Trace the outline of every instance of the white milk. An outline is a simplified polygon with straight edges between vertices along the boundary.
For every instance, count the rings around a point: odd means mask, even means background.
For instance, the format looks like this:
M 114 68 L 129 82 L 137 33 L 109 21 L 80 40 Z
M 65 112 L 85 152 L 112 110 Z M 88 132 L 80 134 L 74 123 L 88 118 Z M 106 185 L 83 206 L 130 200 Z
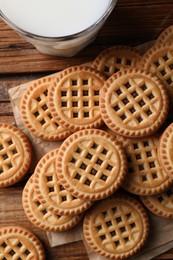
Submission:
M 73 56 L 82 49 L 94 40 L 98 32 L 106 20 L 116 4 L 117 0 L 0 0 L 0 16 L 15 30 L 28 41 L 31 43 L 42 53 L 61 56 Z
M 101 18 L 101 17 L 107 9 L 111 1 L 112 0 L 46 0 L 0 0 L 0 8 L 1 10 L 9 20 L 22 29 L 31 33 L 43 36 L 52 37 L 65 36 L 77 33 L 84 30 L 89 27 Z

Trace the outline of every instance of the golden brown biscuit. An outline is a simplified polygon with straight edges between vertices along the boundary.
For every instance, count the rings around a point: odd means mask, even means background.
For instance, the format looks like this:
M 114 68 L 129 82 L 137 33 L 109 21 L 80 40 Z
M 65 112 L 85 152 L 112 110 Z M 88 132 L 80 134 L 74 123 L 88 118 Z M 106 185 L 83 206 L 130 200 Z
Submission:
M 56 76 L 50 89 L 49 90 L 49 106 L 53 116 L 61 125 L 73 132 L 81 129 L 90 128 L 95 128 L 101 125 L 103 122 L 101 118 L 99 103 L 99 93 L 106 79 L 101 73 L 90 67 L 86 66 L 75 66 L 66 69 Z
M 90 209 L 87 213 L 84 219 L 83 230 L 85 239 L 88 244 L 93 250 L 101 255 L 110 259 L 122 259 L 127 258 L 133 255 L 141 249 L 145 242 L 147 238 L 149 231 L 149 222 L 148 217 L 143 207 L 138 201 L 131 197 L 123 195 L 117 194 L 109 198 L 99 202 Z
M 82 130 L 75 133 L 68 137 L 62 144 L 59 149 L 59 153 L 57 159 L 57 171 L 58 177 L 64 188 L 71 192 L 75 196 L 82 199 L 95 200 L 101 199 L 110 195 L 118 189 L 122 183 L 125 177 L 127 168 L 125 155 L 121 145 L 114 139 L 114 137 L 102 130 L 96 129 L 89 129 L 87 130 Z
M 102 117 L 104 121 L 111 130 L 118 134 L 129 137 L 140 137 L 149 135 L 157 131 L 161 126 L 166 119 L 168 111 L 168 97 L 166 87 L 161 82 L 158 78 L 147 72 L 143 70 L 137 69 L 125 69 L 117 73 L 116 73 L 107 80 L 100 92 L 100 106 Z
M 163 169 L 160 164 L 158 157 L 158 148 L 159 138 L 155 136 L 148 137 L 135 139 L 126 139 L 123 143 L 123 147 L 126 153 L 128 165 L 128 173 L 125 180 L 123 184 L 123 188 L 132 193 L 140 195 L 154 195 L 162 192 L 172 184 L 173 182 L 172 180 Z
M 40 202 L 37 197 L 37 195 L 34 189 L 33 176 L 33 174 L 27 182 L 23 190 L 22 196 L 22 200 L 23 208 L 26 214 L 26 215 L 31 222 L 38 227 L 44 230 L 54 232 L 60 231 L 64 231 L 70 229 L 76 225 L 81 219 L 82 218 L 82 214 L 74 216 L 63 216 L 55 214 L 44 207 Z
M 92 202 L 77 198 L 73 196 L 70 192 L 65 189 L 59 180 L 56 169 L 56 160 L 59 156 L 58 148 L 51 151 L 44 156 L 42 158 L 38 163 L 35 169 L 34 174 L 34 188 L 38 198 L 41 203 L 49 210 L 56 214 L 65 215 L 77 215 L 83 212 L 92 205 Z
M 158 151 L 159 157 L 160 162 L 163 168 L 169 176 L 173 179 L 173 143 L 173 123 L 171 123 L 164 131 L 162 135 L 160 140 L 159 147 Z
M 0 187 L 6 187 L 14 184 L 21 180 L 24 177 L 28 170 L 30 166 L 32 154 L 30 144 L 27 138 L 17 127 L 4 123 L 0 123 Z
M 166 218 L 173 218 L 173 186 L 170 186 L 168 189 L 161 193 L 157 195 L 149 196 L 141 196 L 140 198 L 145 206 L 153 213 L 161 217 Z
M 20 109 L 23 122 L 30 132 L 37 137 L 47 140 L 55 141 L 63 139 L 68 136 L 70 132 L 58 124 L 58 123 L 53 117 L 48 106 L 47 94 L 51 83 L 53 80 L 54 76 L 48 76 L 43 78 L 42 78 L 32 82 L 24 92 L 21 100 L 21 104 Z
M 101 52 L 95 59 L 92 64 L 93 67 L 98 70 L 105 74 L 108 77 L 112 76 L 115 73 L 124 68 L 132 67 L 136 67 L 138 64 L 141 57 L 137 49 L 131 47 L 125 46 L 113 46 Z
M 44 249 L 41 243 L 38 239 L 33 233 L 26 229 L 20 226 L 8 226 L 4 227 L 0 227 L 0 259 L 5 260 L 19 259 L 26 260 L 30 259 L 45 260 L 45 254 Z
M 155 43 L 156 44 L 167 42 L 173 42 L 173 25 L 172 25 L 168 27 L 163 31 L 161 33 L 158 37 Z

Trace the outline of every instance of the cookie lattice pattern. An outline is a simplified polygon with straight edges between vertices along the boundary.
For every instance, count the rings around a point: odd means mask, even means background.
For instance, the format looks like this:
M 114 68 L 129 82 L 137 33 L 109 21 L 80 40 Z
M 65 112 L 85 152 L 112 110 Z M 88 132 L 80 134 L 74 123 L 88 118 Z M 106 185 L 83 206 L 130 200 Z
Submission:
M 35 97 L 36 98 L 32 97 L 31 102 L 31 108 L 30 112 L 33 116 L 35 121 L 37 121 L 34 123 L 38 126 L 39 124 L 39 128 L 44 130 L 45 131 L 49 132 L 52 131 L 57 131 L 58 127 L 59 129 L 60 127 L 53 117 L 47 105 L 47 96 L 48 92 L 46 89 L 45 91 L 39 94 L 39 96 Z
M 104 145 L 101 144 L 97 141 L 98 142 L 91 140 L 90 141 L 83 143 L 79 143 L 77 148 L 73 153 L 72 158 L 68 165 L 70 176 L 71 179 L 75 179 L 81 184 L 85 186 L 88 186 L 89 189 L 94 189 L 95 191 L 101 187 L 101 186 L 105 186 L 106 183 L 112 171 L 114 171 L 116 167 L 116 159 L 114 155 L 113 157 L 113 150 L 107 150 Z
M 158 113 L 159 101 L 160 99 L 158 93 L 154 90 L 156 86 L 148 86 L 142 78 L 140 82 L 137 82 L 134 78 L 130 78 L 129 81 L 122 85 L 117 89 L 113 92 L 110 100 L 112 100 L 111 107 L 115 110 L 116 114 L 122 121 L 125 125 L 128 125 L 132 127 L 137 127 L 148 122 L 149 118 Z
M 94 78 L 89 77 L 85 79 L 83 79 L 79 77 L 80 78 L 74 79 L 68 79 L 61 88 L 61 110 L 63 114 L 67 117 L 76 121 L 77 119 L 79 120 L 83 119 L 88 121 L 91 118 L 95 118 L 96 115 L 100 113 L 99 104 L 99 92 L 98 85 L 100 88 L 100 83 Z
M 10 135 L 4 133 L 0 133 L 0 175 L 4 173 L 5 172 L 7 172 L 13 168 L 13 171 L 18 168 L 22 160 L 21 155 L 18 151 L 16 144 L 13 139 Z
M 98 237 L 103 247 L 108 248 L 113 252 L 117 251 L 118 250 L 120 251 L 134 246 L 138 240 L 140 235 L 140 227 L 136 224 L 138 223 L 137 218 L 138 217 L 134 214 L 126 207 L 117 206 L 117 207 L 112 208 L 105 211 L 99 214 L 95 220 L 94 226 Z
M 2 260 L 15 259 L 21 260 L 22 259 L 34 259 L 34 255 L 33 252 L 30 251 L 22 241 L 17 238 L 13 238 L 15 237 L 13 235 L 12 238 L 7 238 L 1 243 L 0 248 L 0 256 Z
M 153 186 L 157 185 L 159 180 L 162 182 L 165 177 L 158 160 L 157 149 L 156 145 L 152 139 L 146 139 L 146 140 L 130 143 L 126 149 L 127 155 L 128 166 L 129 178 L 132 178 L 136 183 L 149 186 Z M 133 181 L 132 180 L 131 185 L 133 185 Z
M 168 208 L 172 209 L 173 207 L 173 190 L 170 186 L 170 188 L 156 197 L 156 198 L 158 202 L 158 203 L 167 208 Z

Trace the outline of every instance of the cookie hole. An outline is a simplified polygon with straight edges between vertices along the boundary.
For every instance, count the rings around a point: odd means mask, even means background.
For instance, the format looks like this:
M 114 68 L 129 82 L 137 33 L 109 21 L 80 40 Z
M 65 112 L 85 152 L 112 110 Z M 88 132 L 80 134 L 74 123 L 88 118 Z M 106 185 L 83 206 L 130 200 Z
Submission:
M 8 166 L 9 170 L 10 169 L 14 166 L 10 163 L 6 165 Z
M 105 72 L 109 72 L 110 68 L 107 66 L 105 66 L 104 69 Z
M 42 93 L 46 96 L 48 95 L 48 90 L 46 90 Z
M 154 96 L 151 92 L 148 96 L 148 97 L 151 101 L 154 97 Z
M 94 101 L 94 106 L 99 106 L 99 101 Z
M 82 163 L 80 167 L 81 169 L 85 170 L 87 167 L 88 166 L 84 163 Z
M 95 90 L 94 93 L 95 96 L 98 96 L 99 94 L 99 90 Z
M 125 114 L 124 114 L 120 116 L 123 122 L 126 118 L 127 118 Z
M 90 174 L 95 176 L 97 174 L 97 170 L 93 168 L 92 168 L 90 172 Z
M 51 120 L 53 118 L 51 114 L 48 114 L 48 116 Z
M 37 208 L 38 207 L 42 204 L 38 201 L 36 201 Z
M 141 165 L 138 165 L 138 167 L 140 171 L 144 170 L 144 168 L 143 164 L 139 164 Z
M 8 247 L 7 246 L 7 245 L 4 241 L 1 246 L 4 248 Z
M 140 88 L 144 91 L 148 88 L 147 87 L 144 83 Z
M 2 168 L 0 168 L 0 174 L 4 174 L 2 173 L 4 172 Z
M 78 113 L 76 112 L 73 113 L 73 118 L 78 118 Z
M 61 91 L 61 96 L 67 96 L 67 91 Z
M 61 103 L 62 107 L 67 107 L 67 102 L 64 101 Z
M 126 230 L 126 228 L 125 227 L 121 227 L 120 229 L 123 234 Z
M 116 91 L 114 91 L 118 94 L 116 95 L 121 95 L 122 93 L 123 92 L 119 89 Z
M 76 91 L 72 91 L 72 96 L 77 96 L 78 94 L 78 92 Z
M 4 160 L 8 159 L 8 155 L 6 154 L 5 154 L 2 156 Z
M 126 158 L 127 156 L 127 161 L 128 163 L 132 162 L 131 157 L 132 156 L 127 155 Z
M 162 76 L 166 75 L 166 71 L 165 70 L 161 70 L 160 72 Z
M 129 109 L 132 114 L 136 111 L 134 107 L 133 107 Z
M 45 209 L 41 211 L 43 215 L 46 215 L 47 214 L 47 210 Z
M 160 203 L 165 199 L 161 196 L 160 196 L 157 198 Z
M 153 63 L 156 65 L 154 66 L 159 67 L 160 64 L 159 61 L 157 61 Z
M 53 180 L 52 176 L 47 176 L 47 182 L 49 182 Z
M 24 254 L 28 256 L 30 253 L 31 252 L 27 249 L 28 250 L 25 250 Z
M 40 122 L 43 126 L 46 122 L 44 119 L 40 121 Z
M 107 211 L 103 211 L 102 213 L 105 218 L 107 214 Z
M 138 144 L 136 143 L 134 143 L 133 146 L 135 150 L 139 148 Z
M 121 108 L 117 105 L 116 106 L 112 108 L 116 111 L 117 111 Z
M 149 108 L 145 113 L 149 116 L 153 113 L 152 112 Z
M 80 153 L 79 154 L 83 151 L 78 147 L 76 151 L 76 153 Z
M 17 247 L 21 248 L 22 247 L 22 243 L 20 241 L 17 245 Z
M 130 237 L 125 237 L 124 239 L 125 243 L 128 243 L 130 241 L 129 238 Z
M 132 63 L 133 62 L 129 59 L 127 59 L 126 64 L 130 66 Z
M 133 173 L 134 171 L 133 167 L 128 167 L 128 171 L 129 173 Z
M 143 119 L 140 115 L 138 118 L 137 116 L 137 120 L 139 123 L 143 121 Z
M 67 198 L 66 196 L 62 196 L 61 199 L 63 203 L 65 200 L 66 202 Z
M 3 145 L 1 143 L 0 148 L 1 151 L 3 149 Z
M 54 192 L 54 187 L 49 187 L 49 192 Z
M 78 107 L 78 103 L 79 102 L 75 101 L 73 102 L 72 103 L 73 108 L 74 107 Z
M 121 217 L 117 217 L 116 219 L 117 223 L 118 223 L 122 222 L 122 218 Z
M 136 224 L 134 222 L 130 224 L 130 225 L 132 229 L 136 227 Z
M 172 196 L 173 192 L 171 190 L 167 190 L 166 193 L 168 197 Z
M 163 59 L 166 61 L 169 59 L 167 55 L 163 56 Z
M 91 158 L 92 160 L 93 155 L 89 153 L 86 155 L 86 158 L 90 160 Z
M 167 81 L 167 82 L 169 85 L 173 82 L 171 78 L 170 77 Z
M 97 225 L 97 229 L 99 232 L 102 228 L 100 224 L 98 227 Z
M 106 239 L 106 235 L 104 235 L 100 236 L 100 237 L 102 241 Z
M 13 144 L 12 140 L 9 140 L 8 143 L 9 146 Z
M 145 174 L 143 177 L 142 175 L 142 180 L 143 182 L 147 181 L 147 178 Z
M 112 222 L 111 221 L 107 221 L 106 224 L 108 227 L 112 226 Z
M 151 151 L 147 152 L 146 153 L 147 157 L 152 157 L 152 155 Z
M 56 122 L 55 121 L 55 126 L 58 127 L 59 127 L 59 124 Z
M 76 163 L 77 160 L 73 157 L 71 161 L 71 163 Z
M 129 100 L 126 98 L 122 100 L 122 101 L 125 105 L 129 103 Z
M 88 186 L 92 183 L 91 182 L 89 179 L 87 179 L 84 184 Z
M 116 247 L 116 248 L 120 246 L 120 242 L 117 240 L 118 241 L 114 241 L 114 243 Z
M 131 87 L 131 84 L 128 82 L 125 84 L 124 85 L 127 89 Z
M 152 175 L 153 179 L 157 179 L 158 178 L 157 173 L 152 173 Z
M 169 67 L 172 71 L 173 69 L 173 64 L 170 64 Z
M 113 169 L 113 165 L 112 167 L 109 163 L 106 168 L 107 170 L 111 171 Z
M 155 163 L 154 162 L 150 162 L 149 164 L 150 168 L 155 168 Z
M 84 79 L 83 81 L 83 85 L 88 85 L 88 79 Z
M 14 250 L 12 250 L 14 249 L 10 250 L 9 254 L 12 256 L 14 256 L 16 254 Z
M 116 234 L 115 230 L 111 231 L 110 233 L 112 237 L 116 235 Z
M 144 141 L 143 143 L 144 147 L 148 147 L 149 145 L 148 141 Z
M 101 179 L 104 181 L 106 181 L 108 177 L 106 175 L 102 174 Z
M 138 95 L 139 94 L 135 91 L 134 90 L 131 94 L 135 99 Z
M 86 117 L 84 118 L 89 117 L 89 112 L 84 112 L 84 117 Z
M 93 149 L 97 149 L 98 145 L 95 143 L 94 142 L 91 148 Z
M 89 105 L 89 102 L 88 101 L 84 101 L 83 104 L 84 108 L 85 107 Z
M 140 154 L 136 154 L 135 156 L 137 160 L 140 160 L 141 159 L 141 155 Z
M 45 112 L 48 108 L 46 104 L 45 103 L 42 107 L 42 108 Z
M 126 215 L 127 219 L 129 219 L 133 216 L 132 215 L 131 213 L 127 213 Z
M 120 64 L 121 64 L 122 60 L 121 57 L 117 57 L 117 63 Z
M 39 97 L 36 99 L 39 103 L 41 100 L 41 98 Z
M 60 191 L 61 191 L 65 190 L 63 186 L 61 184 L 59 187 Z
M 77 80 L 72 80 L 72 86 L 78 85 L 77 84 Z
M 39 112 L 37 110 L 34 114 L 35 117 L 38 117 L 39 116 Z
M 113 207 L 112 210 L 114 214 L 117 212 L 117 208 L 115 207 Z
M 143 107 L 146 103 L 145 104 L 144 100 L 143 100 L 139 101 L 140 108 L 141 107 Z
M 83 96 L 88 96 L 88 92 L 89 94 L 88 90 L 84 90 L 83 92 Z
M 107 154 L 108 150 L 107 150 L 104 148 L 101 153 L 105 155 Z
M 96 164 L 101 165 L 103 162 L 100 158 L 96 161 Z
M 81 176 L 81 175 L 77 173 L 74 178 L 78 180 L 80 180 Z

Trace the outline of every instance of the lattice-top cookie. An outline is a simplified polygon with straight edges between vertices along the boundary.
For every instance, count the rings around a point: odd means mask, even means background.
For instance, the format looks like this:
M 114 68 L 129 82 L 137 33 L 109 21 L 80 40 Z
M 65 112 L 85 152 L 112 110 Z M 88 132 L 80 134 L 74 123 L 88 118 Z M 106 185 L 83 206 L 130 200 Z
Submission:
M 4 227 L 0 228 L 0 259 L 5 260 L 30 260 L 28 259 L 37 260 L 45 260 L 45 256 L 44 249 L 41 243 L 35 235 L 28 230 L 20 226 L 6 226 L 8 227 Z
M 126 159 L 124 151 L 119 143 L 110 135 L 104 131 L 97 129 L 91 129 L 87 130 L 82 130 L 75 133 L 66 139 L 60 147 L 59 152 L 57 159 L 57 170 L 58 176 L 63 186 L 70 192 L 75 196 L 84 199 L 92 200 L 96 200 L 101 199 L 108 196 L 112 193 L 119 188 L 126 175 Z
M 133 255 L 140 250 L 144 243 L 147 238 L 149 230 L 149 222 L 148 217 L 144 209 L 140 203 L 136 200 L 128 196 L 116 195 L 115 197 L 109 198 L 105 200 L 98 203 L 88 211 L 84 219 L 83 229 L 84 231 L 84 236 L 89 246 L 95 251 L 101 255 L 107 257 L 111 259 L 123 259 L 129 257 Z
M 148 50 L 142 58 L 140 64 L 141 67 L 154 74 L 162 81 L 167 88 L 169 92 L 171 104 L 173 107 L 173 100 L 172 102 L 173 96 L 173 43 L 171 42 L 169 43 L 164 43 L 155 45 Z
M 98 70 L 105 74 L 108 78 L 109 77 L 120 70 L 127 67 L 136 67 L 138 64 L 141 57 L 141 56 L 138 51 L 134 48 L 126 46 L 113 46 L 101 52 L 95 59 L 92 64 L 93 67 Z
M 9 125 L 5 123 L 0 123 L 0 187 L 4 187 L 12 185 L 16 183 L 24 177 L 28 170 L 31 162 L 31 149 L 30 144 L 26 136 L 17 128 L 13 126 Z
M 144 205 L 153 213 L 161 217 L 168 218 L 173 218 L 173 186 L 170 186 L 168 189 L 161 193 L 157 195 L 151 196 L 142 196 L 140 197 Z
M 157 39 L 155 44 L 157 44 L 167 42 L 173 42 L 173 25 L 172 25 L 168 27 L 163 31 L 161 33 Z
M 138 69 L 125 69 L 111 76 L 106 82 L 100 92 L 100 102 L 101 112 L 103 119 L 109 128 L 113 131 L 121 135 L 129 137 L 142 136 L 149 135 L 157 130 L 162 124 L 165 120 L 168 112 L 168 100 L 167 91 L 164 85 L 160 82 L 158 78 L 150 74 L 145 71 Z
M 71 131 L 76 131 L 80 129 L 87 128 L 94 128 L 100 126 L 102 122 L 101 117 L 99 103 L 99 92 L 103 85 L 105 81 L 105 77 L 101 73 L 90 67 L 84 66 L 75 66 L 66 69 L 59 74 L 55 78 L 51 87 L 49 91 L 49 106 L 51 111 L 54 118 L 58 120 L 61 125 L 67 128 Z
M 173 123 L 171 123 L 165 130 L 162 135 L 160 140 L 158 154 L 159 152 L 159 159 L 162 166 L 168 175 L 173 179 L 173 143 Z
M 47 101 L 48 90 L 52 81 L 54 77 L 53 76 L 50 76 L 39 79 L 30 84 L 26 90 L 24 92 L 21 100 L 21 104 L 20 109 L 23 122 L 30 132 L 34 135 L 42 139 L 54 141 L 63 139 L 68 136 L 70 132 L 58 124 L 58 123 L 53 117 L 48 106 L 48 99 Z
M 55 214 L 44 207 L 45 206 L 39 202 L 41 201 L 38 200 L 36 192 L 34 191 L 33 178 L 33 174 L 27 182 L 23 190 L 22 197 L 22 202 L 24 210 L 26 214 L 26 215 L 31 222 L 38 227 L 44 230 L 54 232 L 67 230 L 73 227 L 81 220 L 82 216 L 82 214 L 74 216 L 64 216 Z
M 69 192 L 65 189 L 59 180 L 56 170 L 56 160 L 59 156 L 58 149 L 55 149 L 46 154 L 39 162 L 36 167 L 34 173 L 34 183 L 35 191 L 39 200 L 48 210 L 52 211 L 57 214 L 64 215 L 74 215 L 79 214 L 86 210 L 86 209 L 92 205 L 92 202 L 80 199 L 75 197 Z
M 152 195 L 160 193 L 170 186 L 173 182 L 166 173 L 161 166 L 158 157 L 158 148 L 159 138 L 155 136 L 151 136 L 147 138 L 133 139 L 127 139 L 123 144 L 126 153 L 128 165 L 128 173 L 126 177 L 125 181 L 122 186 L 125 189 L 132 193 L 140 195 Z

